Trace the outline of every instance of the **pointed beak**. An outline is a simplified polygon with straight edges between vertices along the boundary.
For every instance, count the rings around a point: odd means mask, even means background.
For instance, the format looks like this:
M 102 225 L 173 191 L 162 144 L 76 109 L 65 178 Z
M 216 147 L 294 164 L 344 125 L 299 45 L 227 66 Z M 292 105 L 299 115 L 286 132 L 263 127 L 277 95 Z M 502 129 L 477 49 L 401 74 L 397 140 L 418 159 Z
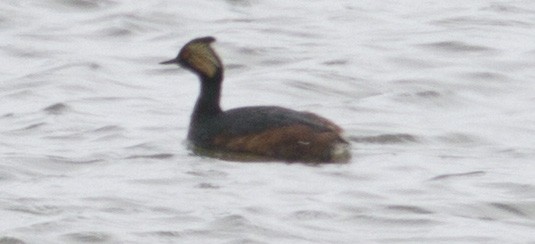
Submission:
M 158 64 L 177 64 L 179 63 L 177 59 L 176 58 L 174 59 L 169 60 L 167 61 L 161 62 Z

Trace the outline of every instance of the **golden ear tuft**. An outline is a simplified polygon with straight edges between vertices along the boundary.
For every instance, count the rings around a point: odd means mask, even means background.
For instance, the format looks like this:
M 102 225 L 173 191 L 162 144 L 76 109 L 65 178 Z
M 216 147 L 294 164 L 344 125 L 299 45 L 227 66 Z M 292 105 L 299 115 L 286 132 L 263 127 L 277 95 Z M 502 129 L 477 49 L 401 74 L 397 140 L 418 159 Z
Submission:
M 182 49 L 179 55 L 179 58 L 183 64 L 184 64 L 189 68 L 197 72 L 206 77 L 213 78 L 218 71 L 222 66 L 220 59 L 210 45 L 216 39 L 212 37 L 204 37 L 195 39 L 187 43 Z

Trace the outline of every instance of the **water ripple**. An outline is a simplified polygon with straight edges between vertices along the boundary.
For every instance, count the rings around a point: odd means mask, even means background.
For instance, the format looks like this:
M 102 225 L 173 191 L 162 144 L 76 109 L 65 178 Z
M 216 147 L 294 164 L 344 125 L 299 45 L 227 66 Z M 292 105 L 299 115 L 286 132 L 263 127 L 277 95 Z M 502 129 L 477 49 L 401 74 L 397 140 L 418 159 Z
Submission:
M 63 237 L 64 238 L 69 241 L 85 243 L 101 243 L 112 242 L 113 238 L 113 236 L 105 232 L 87 232 L 83 231 L 85 232 L 76 232 L 64 234 Z
M 14 237 L 4 236 L 2 237 L 0 237 L 0 244 L 25 244 L 27 243 L 22 240 Z
M 496 202 L 492 202 L 494 203 L 490 203 L 491 206 L 511 214 L 521 217 L 529 217 L 528 214 L 518 208 L 517 208 L 512 204 L 502 203 Z
M 420 141 L 420 139 L 416 136 L 408 134 L 382 134 L 384 135 L 370 136 L 361 137 L 355 136 L 350 136 L 349 138 L 352 142 L 361 143 L 387 144 L 411 143 L 415 143 Z
M 436 176 L 430 179 L 431 180 L 442 180 L 453 179 L 470 177 L 481 176 L 485 175 L 485 172 L 483 171 L 475 171 L 471 172 L 459 173 L 448 174 L 444 174 Z
M 95 10 L 109 8 L 116 4 L 114 1 L 106 0 L 54 0 L 50 2 L 57 4 L 55 6 L 59 7 L 63 7 L 80 10 Z
M 143 155 L 133 155 L 126 158 L 129 159 L 137 159 L 141 158 L 154 159 L 168 159 L 174 157 L 174 154 L 164 153 L 159 153 L 161 154 Z
M 55 115 L 59 115 L 64 113 L 68 111 L 70 107 L 63 103 L 56 103 L 45 108 L 42 110 L 49 114 Z
M 391 210 L 394 210 L 406 213 L 419 214 L 433 214 L 434 212 L 420 207 L 408 205 L 390 205 L 386 207 Z
M 495 51 L 495 49 L 488 47 L 480 45 L 474 45 L 470 44 L 460 41 L 441 41 L 439 42 L 435 42 L 426 44 L 422 44 L 418 45 L 420 46 L 431 49 L 443 51 L 447 52 L 470 53 L 487 53 Z

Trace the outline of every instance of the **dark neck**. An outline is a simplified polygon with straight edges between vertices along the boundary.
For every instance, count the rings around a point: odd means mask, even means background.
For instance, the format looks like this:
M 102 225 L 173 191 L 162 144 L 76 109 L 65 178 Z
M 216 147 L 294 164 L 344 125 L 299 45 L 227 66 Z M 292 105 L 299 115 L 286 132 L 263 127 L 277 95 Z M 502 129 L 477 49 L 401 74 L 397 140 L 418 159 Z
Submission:
M 216 77 L 208 78 L 201 75 L 200 77 L 201 81 L 201 89 L 200 94 L 198 98 L 192 115 L 193 119 L 202 119 L 202 118 L 215 116 L 222 112 L 220 105 L 221 87 L 223 76 L 222 72 L 217 72 Z

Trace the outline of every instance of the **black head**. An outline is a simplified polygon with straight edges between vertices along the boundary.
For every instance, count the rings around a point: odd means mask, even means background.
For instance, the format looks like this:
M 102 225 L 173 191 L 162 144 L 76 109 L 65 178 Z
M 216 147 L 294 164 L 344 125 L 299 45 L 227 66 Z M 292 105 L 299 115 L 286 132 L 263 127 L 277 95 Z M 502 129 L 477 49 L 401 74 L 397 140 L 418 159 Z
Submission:
M 202 77 L 207 78 L 213 78 L 220 74 L 222 70 L 222 64 L 219 58 L 215 52 L 209 44 L 213 43 L 216 38 L 208 36 L 194 39 L 187 43 L 180 51 L 176 58 L 166 61 L 159 63 L 162 64 L 177 64 L 196 73 Z

